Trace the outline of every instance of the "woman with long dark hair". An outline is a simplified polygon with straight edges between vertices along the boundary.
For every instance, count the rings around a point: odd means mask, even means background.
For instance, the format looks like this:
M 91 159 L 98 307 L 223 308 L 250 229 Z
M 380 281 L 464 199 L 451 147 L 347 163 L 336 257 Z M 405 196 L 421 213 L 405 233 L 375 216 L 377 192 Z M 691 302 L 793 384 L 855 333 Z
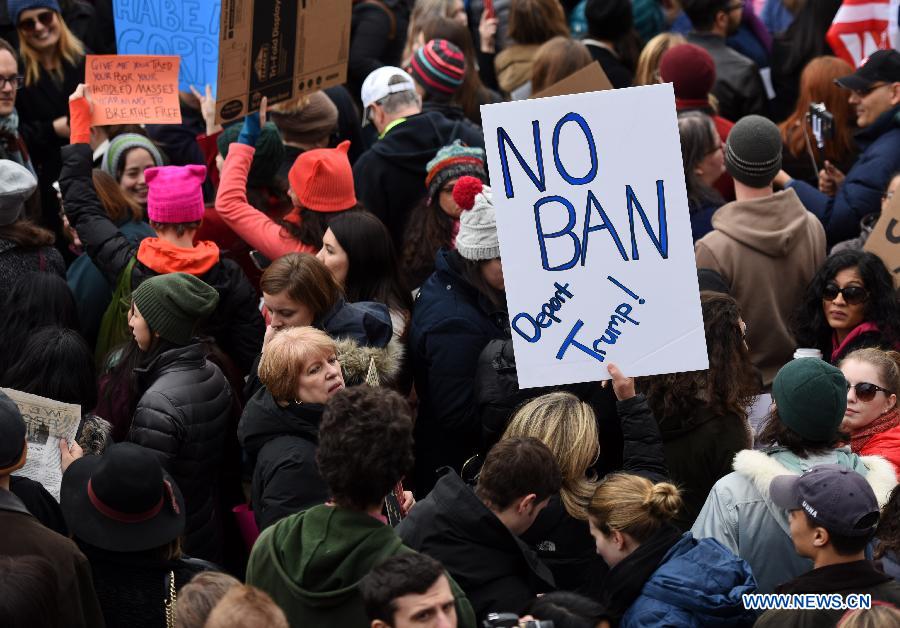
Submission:
M 881 259 L 871 253 L 858 250 L 839 252 L 829 257 L 815 275 L 807 288 L 803 302 L 794 316 L 792 330 L 799 347 L 818 348 L 826 360 L 836 364 L 847 354 L 857 349 L 868 347 L 887 349 L 900 348 L 900 313 L 891 276 Z
M 699 111 L 687 111 L 678 114 L 678 127 L 681 140 L 683 163 L 687 188 L 692 234 L 694 242 L 713 230 L 711 220 L 714 213 L 725 202 L 713 186 L 725 171 L 723 145 L 712 120 L 708 115 Z
M 203 345 L 193 337 L 198 324 L 215 310 L 219 300 L 217 291 L 196 277 L 185 273 L 172 273 L 148 278 L 135 289 L 128 323 L 134 337 L 119 354 L 111 373 L 101 384 L 101 415 L 113 424 L 117 435 L 153 451 L 183 489 L 187 509 L 186 550 L 190 555 L 215 561 L 222 560 L 222 530 L 218 512 L 218 489 L 226 442 L 226 430 L 234 407 L 231 388 L 221 370 L 208 359 Z
M 398 338 L 404 334 L 412 309 L 412 299 L 402 280 L 396 251 L 388 230 L 380 220 L 368 211 L 354 210 L 335 215 L 323 237 L 323 245 L 316 257 L 332 272 L 336 281 L 341 285 L 345 298 L 351 303 L 366 301 L 382 303 L 389 307 L 394 336 Z
M 454 187 L 454 199 L 463 209 L 455 250 L 441 249 L 437 254 L 434 273 L 425 282 L 418 297 L 410 329 L 409 346 L 419 403 L 419 411 L 416 426 L 416 488 L 420 495 L 426 494 L 437 479 L 435 472 L 438 468 L 449 465 L 459 471 L 463 463 L 480 448 L 481 426 L 475 394 L 476 367 L 480 353 L 491 340 L 502 337 L 507 318 L 504 280 L 491 190 L 475 177 L 461 177 Z
M 483 182 L 488 181 L 484 165 L 484 152 L 481 148 L 464 146 L 459 140 L 442 148 L 427 165 L 426 187 L 429 194 L 419 207 L 410 214 L 403 245 L 401 266 L 409 290 L 416 290 L 434 271 L 436 254 L 442 248 L 452 250 L 459 227 L 459 218 L 462 211 L 452 195 L 458 179 L 464 176 L 474 177 Z
M 670 478 L 680 486 L 684 504 L 673 522 L 683 530 L 691 526 L 715 481 L 729 474 L 735 453 L 753 446 L 747 409 L 761 389 L 761 381 L 753 366 L 744 338 L 746 324 L 742 321 L 738 303 L 728 295 L 704 292 L 701 301 L 709 363 L 709 370 L 668 374 L 649 377 L 639 383 L 660 426 Z

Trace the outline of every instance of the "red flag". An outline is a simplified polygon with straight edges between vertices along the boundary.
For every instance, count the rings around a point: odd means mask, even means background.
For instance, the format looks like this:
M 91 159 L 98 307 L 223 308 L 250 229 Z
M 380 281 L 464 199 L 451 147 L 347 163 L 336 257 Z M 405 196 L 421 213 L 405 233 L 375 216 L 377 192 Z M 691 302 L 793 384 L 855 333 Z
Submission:
M 891 0 L 844 0 L 833 21 L 832 25 L 826 34 L 826 40 L 836 55 L 858 67 L 862 61 L 878 49 L 887 49 L 891 47 L 890 37 L 891 23 Z

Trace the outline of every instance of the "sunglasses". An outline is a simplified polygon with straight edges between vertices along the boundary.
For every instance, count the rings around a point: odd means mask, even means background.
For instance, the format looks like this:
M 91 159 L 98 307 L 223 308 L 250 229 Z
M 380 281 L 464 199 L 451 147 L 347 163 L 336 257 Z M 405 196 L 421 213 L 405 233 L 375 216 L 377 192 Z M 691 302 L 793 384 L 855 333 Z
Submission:
M 861 382 L 853 385 L 848 382 L 847 387 L 848 393 L 851 388 L 855 389 L 857 398 L 861 401 L 865 402 L 869 402 L 873 400 L 878 391 L 884 392 L 886 396 L 892 394 L 892 392 L 886 389 L 871 383 L 865 382 Z
M 833 283 L 829 283 L 824 288 L 822 294 L 822 298 L 827 301 L 834 301 L 839 294 L 842 295 L 845 302 L 850 305 L 857 305 L 866 301 L 868 297 L 868 292 L 863 288 L 859 286 L 849 286 L 842 289 Z
M 26 32 L 33 32 L 36 28 L 38 20 L 44 27 L 49 27 L 53 22 L 55 16 L 55 12 L 47 10 L 37 14 L 36 19 L 34 17 L 21 20 L 18 25 L 19 28 Z

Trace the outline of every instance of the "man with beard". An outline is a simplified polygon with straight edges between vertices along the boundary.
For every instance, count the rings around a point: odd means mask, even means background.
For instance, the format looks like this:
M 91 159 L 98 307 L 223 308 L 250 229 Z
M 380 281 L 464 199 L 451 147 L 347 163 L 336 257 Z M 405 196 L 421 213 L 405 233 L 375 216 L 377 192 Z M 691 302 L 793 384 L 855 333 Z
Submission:
M 726 37 L 736 32 L 740 23 L 745 0 L 684 0 L 682 4 L 685 12 L 693 24 L 694 30 L 687 35 L 688 42 L 704 48 L 713 57 L 716 68 L 716 80 L 712 92 L 719 101 L 719 115 L 734 122 L 747 115 L 767 113 L 767 96 L 758 68 L 752 60 L 726 45 Z

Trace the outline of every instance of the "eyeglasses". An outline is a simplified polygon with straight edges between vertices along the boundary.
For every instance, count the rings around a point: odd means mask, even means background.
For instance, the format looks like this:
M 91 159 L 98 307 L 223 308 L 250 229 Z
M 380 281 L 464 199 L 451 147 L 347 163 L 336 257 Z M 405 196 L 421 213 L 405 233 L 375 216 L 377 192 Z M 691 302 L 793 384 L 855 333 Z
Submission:
M 884 87 L 889 85 L 889 83 L 876 83 L 864 89 L 851 89 L 850 91 L 859 98 L 864 98 L 877 89 Z
M 49 27 L 53 22 L 56 12 L 47 10 L 37 14 L 36 19 L 33 17 L 24 19 L 19 22 L 18 27 L 26 32 L 33 32 L 36 28 L 38 20 L 44 27 Z
M 845 302 L 850 305 L 857 305 L 865 302 L 868 298 L 868 293 L 865 288 L 858 286 L 851 286 L 840 288 L 837 284 L 829 283 L 825 287 L 822 293 L 822 298 L 826 301 L 834 301 L 839 294 L 842 295 Z
M 8 86 L 14 89 L 18 89 L 23 87 L 24 81 L 24 76 L 10 76 L 6 77 L 0 76 L 0 89 L 4 89 Z
M 891 391 L 871 383 L 866 382 L 862 382 L 855 384 L 850 384 L 848 381 L 847 386 L 848 393 L 851 388 L 855 389 L 857 398 L 861 401 L 865 402 L 869 402 L 873 400 L 878 391 L 884 392 L 886 396 L 893 394 Z

